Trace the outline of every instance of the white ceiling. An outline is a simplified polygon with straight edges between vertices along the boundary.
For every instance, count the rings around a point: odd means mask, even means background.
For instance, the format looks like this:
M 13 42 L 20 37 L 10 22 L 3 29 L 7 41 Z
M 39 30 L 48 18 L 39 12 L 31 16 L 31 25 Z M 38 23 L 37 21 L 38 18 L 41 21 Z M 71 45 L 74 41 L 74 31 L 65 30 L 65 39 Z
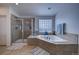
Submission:
M 64 4 L 60 3 L 19 3 L 19 5 L 13 4 L 11 4 L 11 7 L 16 11 L 19 16 L 50 16 L 54 15 L 60 11 L 61 9 L 65 9 L 72 8 L 75 6 L 79 5 L 79 4 L 72 4 L 64 3 L 66 4 L 62 3 Z M 48 10 L 48 8 L 51 8 L 51 10 Z M 10 4 L 9 3 L 9 5 L 10 5 Z

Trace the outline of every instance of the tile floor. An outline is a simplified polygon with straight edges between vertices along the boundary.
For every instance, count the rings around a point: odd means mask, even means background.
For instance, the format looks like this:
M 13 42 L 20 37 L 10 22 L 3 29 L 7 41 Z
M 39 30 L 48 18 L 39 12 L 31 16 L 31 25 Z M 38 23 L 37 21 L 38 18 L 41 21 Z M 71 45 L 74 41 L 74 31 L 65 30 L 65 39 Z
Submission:
M 10 48 L 5 46 L 0 46 L 0 55 L 49 55 L 49 53 L 41 48 L 40 47 L 32 46 L 25 45 L 23 46 L 18 49 L 19 48 L 15 49 L 12 50 L 7 48 Z M 14 46 L 14 48 L 15 48 L 15 47 Z

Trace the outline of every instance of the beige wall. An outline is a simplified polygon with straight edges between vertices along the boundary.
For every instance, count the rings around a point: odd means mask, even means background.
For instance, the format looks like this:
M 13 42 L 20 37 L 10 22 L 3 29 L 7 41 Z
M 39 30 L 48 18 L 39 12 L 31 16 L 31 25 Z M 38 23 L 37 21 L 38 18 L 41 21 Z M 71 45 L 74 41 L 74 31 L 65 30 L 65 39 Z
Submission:
M 7 29 L 6 23 L 7 19 L 6 21 L 6 16 L 0 16 L 0 45 L 6 45 L 6 40 L 7 42 L 6 38 L 7 40 L 7 32 L 6 27 Z
M 11 25 L 10 22 L 10 18 L 9 7 L 0 7 L 0 45 L 10 45 L 11 44 L 11 40 L 10 37 L 11 39 L 10 33 L 11 35 L 10 28 L 11 30 L 10 25 Z
M 8 9 L 9 11 L 8 7 L 0 7 L 0 15 L 2 16 L 3 15 L 7 15 L 8 13 Z

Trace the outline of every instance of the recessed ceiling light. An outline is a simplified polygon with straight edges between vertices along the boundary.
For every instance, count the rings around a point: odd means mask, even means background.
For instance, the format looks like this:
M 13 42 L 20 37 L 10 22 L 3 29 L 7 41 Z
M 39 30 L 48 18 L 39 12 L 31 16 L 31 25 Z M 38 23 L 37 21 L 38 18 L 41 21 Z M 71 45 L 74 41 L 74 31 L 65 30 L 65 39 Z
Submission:
M 51 7 L 48 7 L 48 10 L 51 10 Z

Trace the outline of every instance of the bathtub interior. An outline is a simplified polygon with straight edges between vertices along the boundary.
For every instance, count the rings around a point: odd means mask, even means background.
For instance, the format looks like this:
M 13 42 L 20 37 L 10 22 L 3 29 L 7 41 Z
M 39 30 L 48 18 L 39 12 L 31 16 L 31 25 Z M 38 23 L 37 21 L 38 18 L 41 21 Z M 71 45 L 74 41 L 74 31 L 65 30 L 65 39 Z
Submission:
M 40 35 L 40 37 L 45 39 L 45 40 L 57 42 L 65 42 L 66 40 L 54 35 Z

